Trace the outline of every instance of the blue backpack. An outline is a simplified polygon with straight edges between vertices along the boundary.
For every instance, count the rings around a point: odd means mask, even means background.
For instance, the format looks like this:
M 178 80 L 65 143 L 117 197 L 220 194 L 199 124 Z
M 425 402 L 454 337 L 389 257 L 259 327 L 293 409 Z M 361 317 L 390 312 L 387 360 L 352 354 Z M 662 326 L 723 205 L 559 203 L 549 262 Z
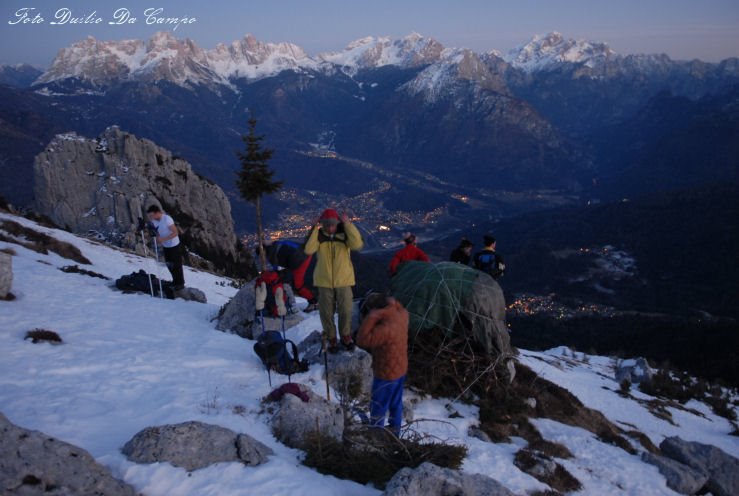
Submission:
M 258 337 L 257 341 L 254 345 L 254 351 L 260 358 L 267 369 L 269 378 L 270 385 L 271 387 L 271 371 L 273 370 L 278 373 L 288 375 L 288 382 L 293 373 L 303 372 L 308 370 L 308 363 L 304 360 L 300 361 L 297 347 L 294 342 L 287 340 L 279 331 L 265 331 Z M 292 353 L 288 352 L 288 344 L 291 345 L 291 349 Z

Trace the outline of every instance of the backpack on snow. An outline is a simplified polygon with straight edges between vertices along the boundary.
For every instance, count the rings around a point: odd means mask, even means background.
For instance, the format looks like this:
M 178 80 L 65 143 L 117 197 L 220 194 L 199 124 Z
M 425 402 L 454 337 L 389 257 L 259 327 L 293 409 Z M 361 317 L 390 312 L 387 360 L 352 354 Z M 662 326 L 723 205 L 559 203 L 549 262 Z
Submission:
M 143 269 L 128 275 L 124 275 L 115 281 L 116 288 L 122 291 L 139 292 L 150 294 L 152 289 L 155 296 L 159 296 L 159 280 L 154 274 L 147 274 Z M 174 292 L 170 282 L 166 281 L 162 281 L 162 289 L 166 298 L 170 299 L 174 299 Z
M 287 308 L 288 302 L 287 294 L 278 273 L 273 271 L 264 271 L 255 281 L 255 285 L 258 286 L 263 282 L 266 284 L 267 293 L 265 303 L 265 313 L 273 317 L 279 317 L 276 295 L 277 289 L 282 289 L 282 295 L 283 303 Z
M 280 374 L 288 375 L 288 380 L 290 380 L 290 375 L 308 370 L 308 363 L 304 360 L 300 360 L 297 347 L 294 342 L 286 339 L 277 331 L 265 331 L 258 337 L 257 341 L 254 345 L 254 350 L 261 360 L 267 369 L 268 373 L 270 386 L 271 386 L 271 376 L 270 371 L 274 371 Z M 288 344 L 291 345 L 292 352 L 288 351 Z

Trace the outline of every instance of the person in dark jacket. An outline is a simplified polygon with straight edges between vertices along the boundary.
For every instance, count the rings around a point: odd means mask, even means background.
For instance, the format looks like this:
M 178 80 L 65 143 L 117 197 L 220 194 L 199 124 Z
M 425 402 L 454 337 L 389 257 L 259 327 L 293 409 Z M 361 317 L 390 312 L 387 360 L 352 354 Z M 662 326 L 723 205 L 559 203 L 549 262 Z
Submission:
M 468 266 L 470 265 L 473 243 L 466 238 L 462 238 L 458 247 L 453 250 L 450 255 L 450 261 Z
M 402 400 L 404 383 L 408 368 L 408 335 L 409 313 L 398 301 L 383 294 L 373 294 L 366 300 L 361 312 L 365 314 L 357 334 L 357 345 L 372 353 L 373 379 L 370 410 L 370 421 L 372 425 L 383 427 L 388 413 L 390 430 L 399 437 L 403 409 Z
M 416 236 L 411 233 L 405 233 L 403 239 L 405 246 L 395 254 L 389 265 L 389 272 L 391 277 L 395 275 L 400 265 L 405 262 L 410 261 L 430 262 L 429 258 L 424 251 L 416 246 Z
M 489 274 L 496 280 L 497 280 L 504 274 L 505 268 L 502 257 L 496 252 L 496 247 L 497 243 L 495 238 L 491 235 L 485 235 L 483 239 L 485 247 L 482 251 L 478 252 L 474 255 L 474 264 L 475 268 Z

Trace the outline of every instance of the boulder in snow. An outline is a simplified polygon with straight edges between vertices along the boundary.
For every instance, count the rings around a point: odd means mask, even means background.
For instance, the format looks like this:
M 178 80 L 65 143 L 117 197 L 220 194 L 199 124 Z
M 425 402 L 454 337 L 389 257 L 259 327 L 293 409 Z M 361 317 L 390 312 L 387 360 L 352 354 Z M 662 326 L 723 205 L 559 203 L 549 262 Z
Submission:
M 107 496 L 135 496 L 136 493 L 132 487 L 114 478 L 107 468 L 97 463 L 87 451 L 39 432 L 25 429 L 13 424 L 0 413 L 0 493 L 4 494 L 61 496 L 73 494 L 103 494 Z
M 207 299 L 205 294 L 200 290 L 196 288 L 186 287 L 180 290 L 175 291 L 175 297 L 183 299 L 187 301 L 194 301 L 202 303 L 207 303 Z
M 268 456 L 274 454 L 271 449 L 246 434 L 239 434 L 224 427 L 193 421 L 183 423 L 144 428 L 123 446 L 122 451 L 130 461 L 138 463 L 168 462 L 173 465 L 191 471 L 206 467 L 215 463 L 239 461 L 249 466 L 255 466 L 266 462 Z
M 714 446 L 695 442 L 686 441 L 678 437 L 668 437 L 659 446 L 664 455 L 708 475 L 707 489 L 716 496 L 733 496 L 739 494 L 739 460 Z
M 514 496 L 514 493 L 495 480 L 480 474 L 468 474 L 455 470 L 439 467 L 427 462 L 414 469 L 405 468 L 397 472 L 387 485 L 383 496 Z
M 276 438 L 288 446 L 299 449 L 306 449 L 312 442 L 314 437 L 318 434 L 338 440 L 342 439 L 344 428 L 344 414 L 339 404 L 329 402 L 324 398 L 316 394 L 305 385 L 298 384 L 299 389 L 309 398 L 307 402 L 292 394 L 285 394 L 279 401 L 278 409 L 270 421 L 272 431 Z
M 646 359 L 639 357 L 641 358 L 623 360 L 618 366 L 615 371 L 615 379 L 619 384 L 626 380 L 632 384 L 636 384 L 651 380 L 654 374 L 654 370 L 649 365 Z
M 328 378 L 330 386 L 339 394 L 349 399 L 369 400 L 373 379 L 371 354 L 357 347 L 352 353 L 341 351 L 335 354 L 328 354 Z M 311 364 L 324 364 L 324 358 L 321 352 L 322 343 L 320 331 L 315 331 L 298 344 L 298 352 Z
M 230 332 L 249 339 L 256 339 L 262 331 L 261 327 L 255 324 L 255 291 L 253 282 L 249 282 L 223 307 L 218 319 L 216 329 L 226 332 Z M 264 324 L 265 330 L 281 330 L 281 318 L 264 317 Z M 285 318 L 285 329 L 293 327 L 303 319 L 302 313 L 289 313 Z
M 12 256 L 7 253 L 0 252 L 0 300 L 6 299 L 11 290 L 13 278 L 12 261 Z
M 690 495 L 697 493 L 706 483 L 708 479 L 707 473 L 692 468 L 675 460 L 666 457 L 646 452 L 641 455 L 643 461 L 657 467 L 659 471 L 666 479 L 667 486 L 678 493 Z

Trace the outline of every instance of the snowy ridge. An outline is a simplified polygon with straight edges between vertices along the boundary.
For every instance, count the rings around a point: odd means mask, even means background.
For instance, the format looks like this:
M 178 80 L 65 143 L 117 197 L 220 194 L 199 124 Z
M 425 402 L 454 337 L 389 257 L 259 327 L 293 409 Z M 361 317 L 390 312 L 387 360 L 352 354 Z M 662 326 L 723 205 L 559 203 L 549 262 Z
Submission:
M 185 86 L 196 84 L 229 84 L 229 80 L 240 78 L 256 79 L 274 75 L 284 70 L 297 70 L 301 68 L 317 68 L 317 63 L 298 46 L 287 43 L 261 43 L 250 34 L 226 46 L 222 44 L 211 50 L 204 50 L 190 39 L 178 40 L 169 32 L 158 32 L 147 42 L 139 40 L 109 41 L 99 41 L 91 36 L 60 51 L 48 71 L 39 77 L 34 84 L 45 84 L 73 77 L 85 80 L 96 85 L 105 85 L 121 80 L 138 80 L 151 81 L 166 80 Z
M 328 52 L 317 55 L 317 59 L 337 66 L 345 72 L 352 75 L 363 69 L 393 65 L 405 68 L 419 66 L 435 62 L 440 59 L 444 47 L 435 39 L 425 37 L 417 33 L 413 33 L 401 39 L 393 40 L 388 37 L 368 37 L 352 42 L 342 52 Z
M 380 494 L 379 489 L 319 474 L 301 464 L 302 453 L 279 443 L 271 434 L 261 400 L 270 390 L 264 368 L 252 350 L 252 342 L 214 330 L 213 318 L 235 292 L 223 278 L 186 268 L 186 283 L 207 293 L 209 304 L 151 298 L 147 295 L 125 294 L 107 288 L 112 282 L 57 270 L 71 262 L 53 253 L 44 256 L 7 241 L 0 241 L 0 248 L 13 248 L 15 302 L 0 301 L 0 408 L 11 421 L 25 428 L 35 429 L 84 448 L 117 476 L 147 496 L 314 495 L 359 496 Z M 717 416 L 703 403 L 691 401 L 684 410 L 668 406 L 673 422 L 655 416 L 641 403 L 619 395 L 611 358 L 580 354 L 563 347 L 543 352 L 522 351 L 519 360 L 543 377 L 571 391 L 587 406 L 597 409 L 624 428 L 641 430 L 656 444 L 669 435 L 715 445 L 734 456 L 739 456 L 739 438 L 727 435 L 733 428 L 727 420 Z M 249 434 L 276 451 L 266 464 L 252 468 L 239 463 L 220 463 L 191 473 L 166 463 L 138 464 L 128 461 L 120 452 L 121 446 L 142 428 L 191 420 L 203 421 Z M 547 419 L 531 419 L 546 439 L 561 443 L 575 455 L 570 460 L 556 459 L 584 484 L 581 494 L 614 495 L 674 495 L 655 467 L 643 463 L 639 457 L 598 439 L 592 432 Z M 468 435 L 469 427 L 479 424 L 477 407 L 455 402 L 451 405 L 461 415 L 450 419 L 445 399 L 419 398 L 414 411 L 418 430 L 447 442 L 466 445 L 469 451 L 461 469 L 495 478 L 519 495 L 550 489 L 512 464 L 516 452 L 527 445 L 520 437 L 501 443 L 486 442 Z M 93 264 L 86 268 L 113 278 L 141 268 L 156 273 L 154 262 L 1 212 L 0 221 L 10 220 L 76 245 Z M 25 332 L 38 326 L 60 333 L 64 345 L 35 344 L 22 340 Z M 314 364 L 308 372 L 292 375 L 293 381 L 308 384 L 319 395 L 326 393 L 322 367 Z M 308 313 L 302 322 L 286 332 L 297 343 L 320 326 L 318 315 Z M 653 399 L 632 387 L 631 396 L 640 399 Z M 272 375 L 276 387 L 283 377 Z
M 50 68 L 36 80 L 35 84 L 45 84 L 70 78 L 79 78 L 100 87 L 117 81 L 134 80 L 152 81 L 167 80 L 183 86 L 219 84 L 229 85 L 231 80 L 244 78 L 252 80 L 273 76 L 285 70 L 299 71 L 308 70 L 331 70 L 337 66 L 343 71 L 352 75 L 362 69 L 392 65 L 403 67 L 413 67 L 437 61 L 444 47 L 435 40 L 415 33 L 398 40 L 369 37 L 353 42 L 342 52 L 324 53 L 312 58 L 299 46 L 289 43 L 262 43 L 250 34 L 228 45 L 220 44 L 210 50 L 202 49 L 190 39 L 178 40 L 169 32 L 158 32 L 147 42 L 139 40 L 101 41 L 89 37 L 59 51 Z
M 552 32 L 542 36 L 537 35 L 529 42 L 508 52 L 503 58 L 512 65 L 527 72 L 533 72 L 546 69 L 561 63 L 583 64 L 589 67 L 593 67 L 600 62 L 614 56 L 615 52 L 605 43 L 582 40 L 566 39 L 559 32 Z

